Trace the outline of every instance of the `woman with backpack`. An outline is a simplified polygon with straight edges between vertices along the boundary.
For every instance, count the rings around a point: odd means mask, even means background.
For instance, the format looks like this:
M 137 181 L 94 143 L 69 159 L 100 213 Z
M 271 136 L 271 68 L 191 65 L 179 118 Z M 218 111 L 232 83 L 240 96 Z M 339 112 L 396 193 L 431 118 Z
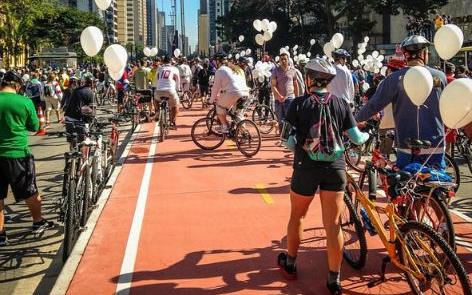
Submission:
M 341 294 L 340 275 L 340 270 L 342 259 L 343 237 L 340 225 L 340 216 L 344 207 L 343 195 L 346 184 L 344 150 L 342 138 L 344 131 L 355 144 L 361 144 L 368 139 L 368 134 L 360 132 L 348 104 L 344 99 L 336 97 L 328 92 L 326 87 L 336 75 L 336 69 L 327 60 L 316 58 L 307 63 L 305 76 L 306 94 L 293 100 L 287 112 L 285 125 L 283 131 L 287 130 L 287 124 L 291 125 L 288 138 L 285 142 L 286 147 L 295 152 L 290 195 L 291 203 L 291 212 L 287 230 L 287 239 L 288 247 L 287 252 L 280 253 L 278 257 L 278 264 L 284 275 L 289 279 L 297 279 L 296 258 L 302 236 L 302 222 L 317 190 L 320 189 L 320 193 L 323 224 L 326 232 L 328 264 L 329 272 L 327 282 L 327 287 L 332 294 Z
M 50 73 L 47 79 L 47 82 L 44 87 L 44 93 L 46 101 L 46 126 L 50 125 L 50 114 L 51 110 L 55 111 L 58 123 L 60 123 L 62 119 L 61 120 L 60 107 L 60 102 L 62 98 L 62 92 L 61 87 L 59 83 L 56 78 L 56 76 L 54 73 Z

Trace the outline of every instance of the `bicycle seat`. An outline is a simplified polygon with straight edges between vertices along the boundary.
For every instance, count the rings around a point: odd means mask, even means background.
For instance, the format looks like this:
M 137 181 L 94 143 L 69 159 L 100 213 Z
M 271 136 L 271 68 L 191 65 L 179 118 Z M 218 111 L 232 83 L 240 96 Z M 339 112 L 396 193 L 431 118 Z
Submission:
M 401 171 L 397 172 L 387 173 L 387 182 L 389 186 L 394 186 L 399 183 L 406 181 L 407 181 L 412 177 L 411 173 L 410 173 L 406 171 Z
M 407 138 L 406 143 L 409 149 L 427 149 L 431 147 L 431 142 L 426 140 L 414 139 L 408 139 Z

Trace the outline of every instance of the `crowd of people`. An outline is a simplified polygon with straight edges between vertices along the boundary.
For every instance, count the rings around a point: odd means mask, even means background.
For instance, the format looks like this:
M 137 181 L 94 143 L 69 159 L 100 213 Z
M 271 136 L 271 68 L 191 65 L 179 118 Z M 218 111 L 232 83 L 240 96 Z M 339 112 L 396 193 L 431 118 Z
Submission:
M 28 131 L 33 132 L 38 128 L 37 109 L 46 111 L 46 124 L 51 124 L 51 111 L 55 111 L 57 122 L 81 121 L 85 107 L 95 104 L 94 92 L 98 83 L 116 83 L 118 112 L 122 111 L 132 86 L 145 97 L 140 103 L 146 104 L 157 121 L 161 97 L 169 98 L 171 126 L 177 128 L 180 95 L 185 90 L 199 91 L 201 97 L 208 97 L 210 103 L 214 103 L 221 126 L 221 132 L 228 132 L 227 110 L 249 95 L 256 87 L 259 102 L 268 105 L 273 101 L 279 132 L 287 125 L 289 129 L 285 142 L 286 147 L 294 151 L 293 175 L 291 181 L 291 212 L 288 224 L 288 250 L 279 255 L 278 264 L 288 278 L 296 278 L 297 254 L 301 239 L 302 223 L 316 191 L 320 189 L 323 221 L 327 237 L 327 250 L 329 269 L 327 287 L 334 294 L 341 294 L 340 271 L 342 258 L 343 238 L 339 223 L 346 181 L 344 156 L 339 153 L 343 137 L 348 136 L 355 144 L 361 144 L 369 137 L 359 129 L 365 121 L 372 119 L 379 121 L 390 115 L 395 123 L 397 158 L 396 165 L 401 169 L 411 161 L 411 152 L 405 141 L 408 137 L 429 140 L 438 149 L 422 151 L 418 158 L 438 167 L 444 167 L 445 146 L 443 139 L 446 135 L 439 111 L 439 98 L 445 86 L 456 78 L 471 77 L 466 67 L 445 63 L 445 73 L 428 65 L 428 49 L 430 42 L 422 36 L 411 35 L 400 44 L 401 52 L 384 62 L 388 69 L 385 75 L 364 70 L 362 66 L 353 67 L 349 64 L 350 53 L 342 48 L 332 52 L 332 61 L 319 57 L 307 61 L 302 59 L 295 63 L 288 51 L 281 52 L 277 61 L 269 55 L 262 56 L 260 60 L 270 68 L 271 75 L 256 75 L 254 59 L 246 57 L 233 57 L 220 52 L 210 59 L 193 59 L 164 57 L 129 64 L 121 78 L 113 82 L 104 66 L 91 66 L 75 69 L 44 69 L 9 71 L 0 71 L 2 75 L 0 90 L 0 200 L 0 245 L 7 242 L 3 224 L 3 200 L 7 195 L 7 186 L 11 185 L 16 201 L 25 200 L 32 212 L 34 230 L 43 230 L 52 224 L 41 217 L 41 202 L 35 182 L 34 161 L 27 144 Z M 419 110 L 413 105 L 399 81 L 411 66 L 425 67 L 435 79 L 434 87 L 425 103 L 426 107 Z M 422 127 L 420 131 L 411 126 L 419 111 Z M 19 171 L 30 171 L 21 177 Z M 384 109 L 391 104 L 390 114 Z M 29 101 L 17 93 L 27 96 Z

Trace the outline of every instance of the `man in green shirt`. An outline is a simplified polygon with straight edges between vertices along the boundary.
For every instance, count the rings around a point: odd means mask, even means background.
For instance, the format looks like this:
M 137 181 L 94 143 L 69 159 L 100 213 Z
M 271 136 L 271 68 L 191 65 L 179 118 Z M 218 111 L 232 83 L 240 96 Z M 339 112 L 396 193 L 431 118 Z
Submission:
M 0 246 L 6 245 L 8 241 L 4 227 L 4 200 L 7 196 L 8 192 L 8 186 L 10 186 L 13 193 L 14 197 L 17 202 L 25 200 L 33 219 L 33 233 L 37 234 L 42 232 L 46 229 L 53 227 L 53 223 L 42 218 L 41 207 L 41 200 L 36 183 L 34 158 L 28 146 L 28 132 L 35 132 L 39 129 L 39 124 L 35 109 L 32 101 L 28 98 L 17 94 L 23 84 L 20 76 L 14 72 L 11 71 L 6 73 L 0 85 Z

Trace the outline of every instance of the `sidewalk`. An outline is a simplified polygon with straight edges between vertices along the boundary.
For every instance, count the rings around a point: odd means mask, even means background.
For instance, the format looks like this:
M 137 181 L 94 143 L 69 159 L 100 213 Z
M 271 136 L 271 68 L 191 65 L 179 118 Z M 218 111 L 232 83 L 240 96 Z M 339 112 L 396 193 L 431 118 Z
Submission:
M 36 161 L 37 182 L 43 201 L 43 213 L 45 218 L 53 221 L 57 224 L 53 229 L 46 231 L 42 236 L 36 237 L 31 234 L 32 221 L 25 202 L 15 204 L 12 196 L 7 199 L 5 212 L 8 218 L 5 226 L 9 237 L 10 245 L 0 248 L 0 295 L 13 294 L 23 295 L 28 294 L 48 294 L 55 282 L 62 268 L 61 251 L 63 236 L 63 224 L 57 222 L 58 214 L 58 204 L 62 189 L 62 181 L 64 165 L 63 155 L 69 148 L 65 138 L 61 134 L 64 129 L 63 124 L 53 123 L 47 130 L 48 134 L 44 136 L 30 135 L 29 143 Z M 129 125 L 121 126 L 122 131 L 120 139 L 128 138 L 127 133 Z

